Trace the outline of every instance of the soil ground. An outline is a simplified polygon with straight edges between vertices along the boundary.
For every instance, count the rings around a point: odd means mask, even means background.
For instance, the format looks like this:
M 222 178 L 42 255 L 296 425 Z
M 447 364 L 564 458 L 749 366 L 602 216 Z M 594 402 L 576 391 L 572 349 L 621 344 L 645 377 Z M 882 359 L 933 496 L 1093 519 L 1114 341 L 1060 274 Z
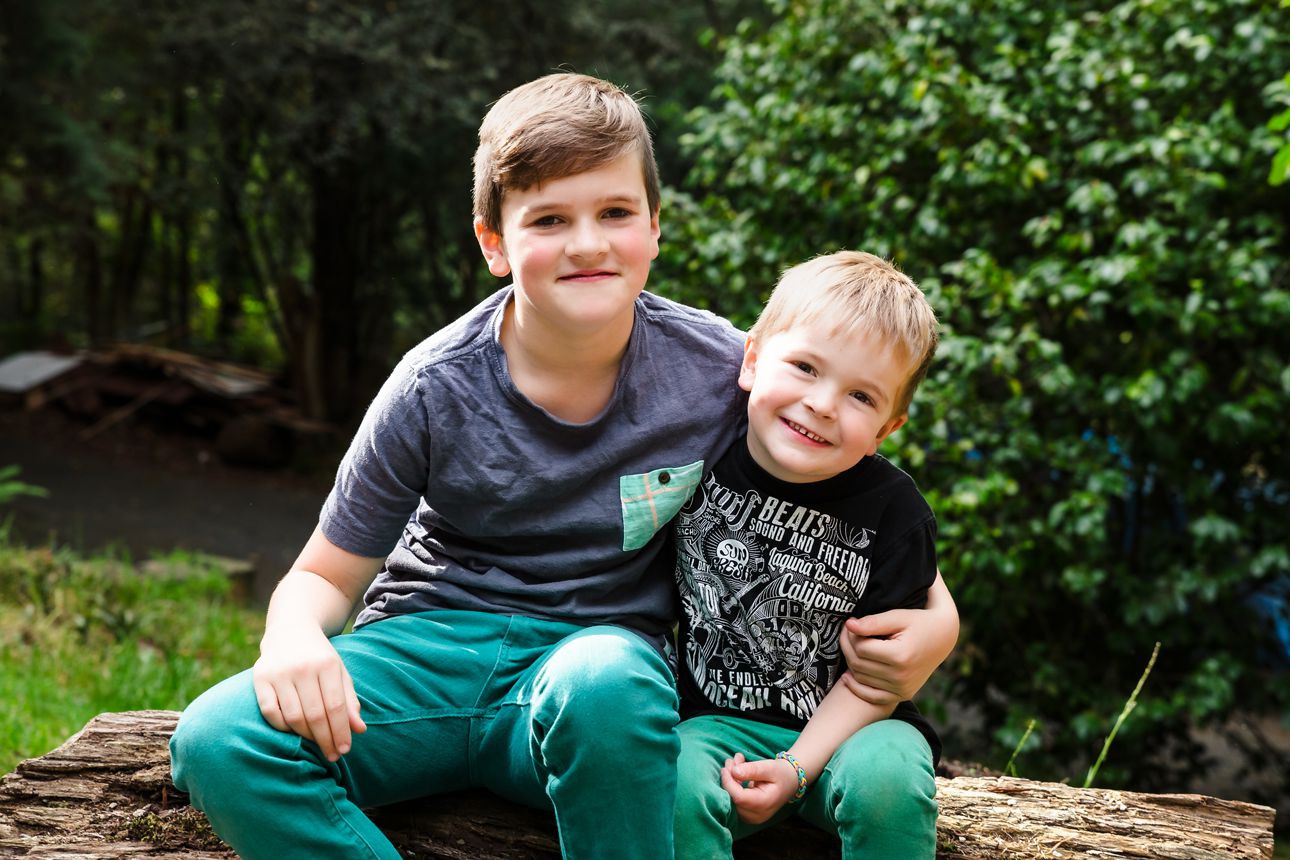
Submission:
M 18 480 L 47 489 L 46 497 L 21 496 L 7 504 L 0 516 L 12 519 L 13 534 L 27 544 L 55 543 L 86 551 L 112 547 L 127 550 L 135 559 L 178 548 L 251 561 L 255 567 L 252 597 L 262 603 L 309 536 L 330 485 L 331 473 L 320 468 L 315 475 L 226 466 L 215 454 L 213 439 L 163 430 L 144 422 L 123 422 L 86 440 L 86 425 L 51 409 L 32 411 L 0 410 L 0 466 L 16 463 L 21 469 Z M 340 453 L 331 454 L 331 469 Z

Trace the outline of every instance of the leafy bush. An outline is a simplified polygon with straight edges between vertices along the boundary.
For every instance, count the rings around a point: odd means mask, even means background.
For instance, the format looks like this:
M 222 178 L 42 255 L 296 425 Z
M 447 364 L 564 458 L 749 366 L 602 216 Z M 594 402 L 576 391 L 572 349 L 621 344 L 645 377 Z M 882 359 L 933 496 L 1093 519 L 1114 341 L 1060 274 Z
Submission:
M 1249 600 L 1288 575 L 1290 488 L 1283 418 L 1290 381 L 1283 342 L 1290 323 L 1286 197 L 1266 181 L 1279 141 L 1266 122 L 1290 99 L 1282 77 L 1290 63 L 1290 29 L 1274 1 L 1228 0 L 962 4 L 948 0 L 777 0 L 778 22 L 764 30 L 747 25 L 728 43 L 711 105 L 696 112 L 685 144 L 698 165 L 665 214 L 666 253 L 652 282 L 748 324 L 782 267 L 843 246 L 889 255 L 924 286 L 941 316 L 946 340 L 906 427 L 884 449 L 915 475 L 939 514 L 943 571 L 960 604 L 966 628 L 950 673 L 952 694 L 977 709 L 994 751 L 975 745 L 963 754 L 1003 762 L 1032 716 L 1042 723 L 1037 748 L 1022 754 L 1022 771 L 1069 777 L 1094 754 L 1159 639 L 1160 659 L 1101 776 L 1110 781 L 1160 786 L 1194 764 L 1188 730 L 1242 710 L 1285 710 L 1290 684 L 1270 682 Z

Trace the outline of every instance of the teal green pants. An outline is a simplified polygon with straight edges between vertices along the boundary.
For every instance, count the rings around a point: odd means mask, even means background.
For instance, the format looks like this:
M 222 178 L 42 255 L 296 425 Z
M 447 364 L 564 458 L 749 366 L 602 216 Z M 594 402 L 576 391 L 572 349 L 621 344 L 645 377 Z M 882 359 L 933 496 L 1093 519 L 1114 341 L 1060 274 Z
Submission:
M 933 860 L 935 855 L 936 789 L 931 751 L 924 737 L 908 723 L 887 719 L 863 728 L 839 748 L 801 802 L 784 808 L 765 825 L 747 825 L 738 819 L 729 795 L 720 784 L 720 770 L 724 761 L 740 751 L 750 760 L 770 758 L 793 745 L 797 731 L 736 717 L 701 716 L 682 722 L 674 834 L 677 860 L 729 860 L 733 842 L 796 814 L 841 838 L 843 860 Z
M 660 654 L 641 636 L 614 626 L 591 627 L 484 613 L 440 611 L 387 619 L 332 639 L 355 683 L 368 731 L 354 736 L 351 751 L 334 764 L 327 761 L 313 742 L 269 727 L 259 712 L 249 671 L 222 682 L 195 700 L 184 712 L 171 742 L 173 782 L 207 815 L 216 833 L 245 858 L 397 858 L 399 854 L 361 809 L 477 785 L 525 805 L 554 810 L 565 858 L 670 858 L 678 744 L 676 698 L 671 674 Z

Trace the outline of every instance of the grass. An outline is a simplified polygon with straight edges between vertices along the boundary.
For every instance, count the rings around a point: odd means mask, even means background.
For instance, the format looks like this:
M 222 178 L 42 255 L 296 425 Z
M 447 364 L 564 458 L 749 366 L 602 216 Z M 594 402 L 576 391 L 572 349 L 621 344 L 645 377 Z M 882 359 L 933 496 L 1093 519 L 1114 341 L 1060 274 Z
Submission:
M 177 554 L 161 558 L 148 574 L 141 573 L 127 558 L 110 555 L 86 558 L 64 550 L 34 549 L 13 545 L 0 529 L 0 703 L 0 773 L 8 773 L 19 761 L 50 751 L 100 712 L 146 709 L 181 709 L 194 697 L 220 679 L 252 665 L 262 630 L 262 613 L 239 605 L 231 596 L 228 578 L 200 556 Z

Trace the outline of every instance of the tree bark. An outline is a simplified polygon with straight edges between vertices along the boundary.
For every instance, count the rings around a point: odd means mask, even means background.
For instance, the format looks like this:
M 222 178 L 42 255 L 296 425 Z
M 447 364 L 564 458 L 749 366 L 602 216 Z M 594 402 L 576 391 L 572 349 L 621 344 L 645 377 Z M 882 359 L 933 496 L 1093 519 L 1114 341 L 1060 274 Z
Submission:
M 157 858 L 226 858 L 234 855 L 211 832 L 206 822 L 169 783 L 168 741 L 179 715 L 168 710 L 102 714 L 56 750 L 23 763 L 0 781 L 0 856 L 119 859 L 143 854 Z M 1272 857 L 1274 811 L 1269 807 L 1196 795 L 1152 795 L 998 777 L 938 778 L 938 858 L 1159 858 L 1163 860 L 1224 860 Z M 374 810 L 371 816 L 405 856 L 451 860 L 559 860 L 554 819 L 549 813 L 517 807 L 479 790 Z M 827 858 L 840 856 L 835 840 L 799 821 L 774 828 L 736 847 L 739 860 Z

